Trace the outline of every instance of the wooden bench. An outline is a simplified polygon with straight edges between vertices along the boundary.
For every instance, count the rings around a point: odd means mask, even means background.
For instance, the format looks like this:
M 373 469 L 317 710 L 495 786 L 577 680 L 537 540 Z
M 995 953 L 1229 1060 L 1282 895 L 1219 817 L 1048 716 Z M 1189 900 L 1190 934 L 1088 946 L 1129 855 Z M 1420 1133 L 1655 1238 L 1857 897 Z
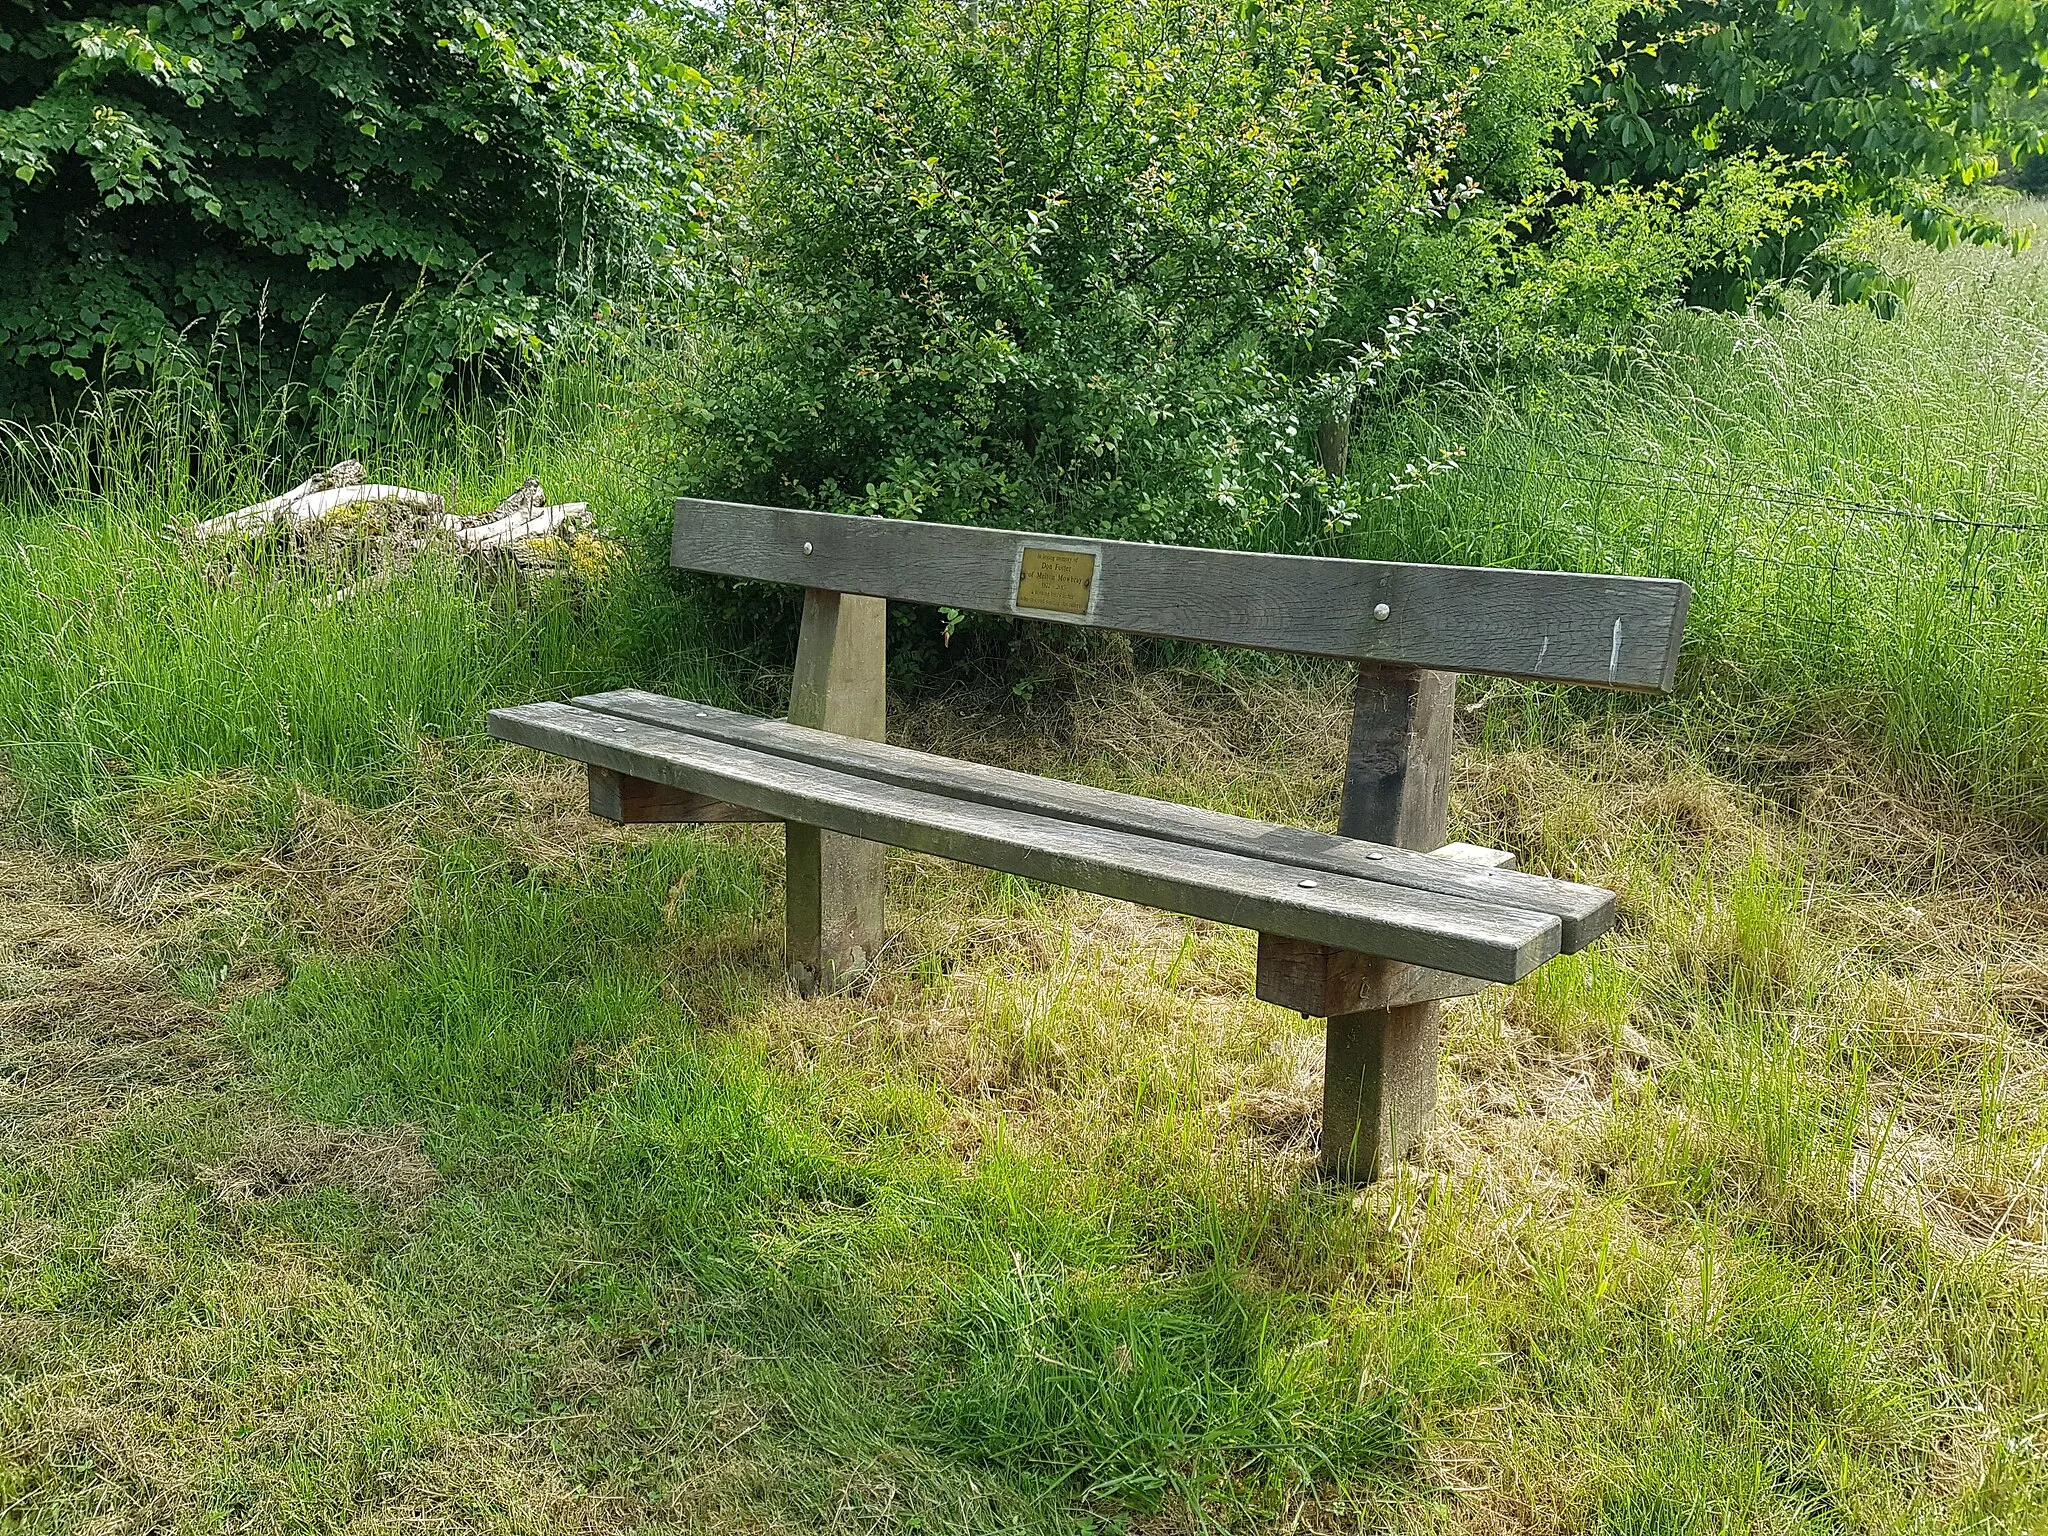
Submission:
M 678 503 L 672 554 L 676 567 L 807 588 L 787 722 L 632 690 L 493 711 L 492 735 L 586 763 L 592 812 L 615 822 L 783 821 L 787 831 L 787 965 L 803 993 L 838 986 L 866 968 L 883 941 L 884 843 L 1258 931 L 1257 996 L 1327 1022 L 1321 1165 L 1333 1177 L 1370 1180 L 1414 1143 L 1434 1110 L 1441 1000 L 1520 979 L 1556 955 L 1583 949 L 1611 924 L 1615 898 L 1598 888 L 1513 871 L 1510 857 L 1445 841 L 1456 674 L 1463 672 L 1645 691 L 1671 688 L 1690 591 L 1679 581 L 1222 552 L 687 500 Z M 885 608 L 889 599 L 1356 662 L 1358 678 L 1338 833 L 1298 829 L 907 750 L 885 743 Z

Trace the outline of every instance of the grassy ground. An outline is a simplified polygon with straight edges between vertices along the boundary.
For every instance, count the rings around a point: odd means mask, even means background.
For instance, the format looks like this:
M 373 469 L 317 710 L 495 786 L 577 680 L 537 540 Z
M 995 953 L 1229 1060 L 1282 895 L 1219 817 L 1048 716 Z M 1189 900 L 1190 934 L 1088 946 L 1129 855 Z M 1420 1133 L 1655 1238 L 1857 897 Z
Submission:
M 891 862 L 894 943 L 860 994 L 803 1004 L 780 982 L 780 843 L 768 828 L 608 831 L 587 821 L 573 774 L 475 736 L 485 704 L 625 681 L 728 699 L 762 684 L 711 652 L 689 606 L 644 557 L 592 585 L 503 588 L 429 564 L 339 609 L 332 570 L 194 562 L 154 534 L 269 478 L 251 425 L 188 420 L 163 396 L 17 456 L 0 560 L 0 725 L 15 812 L 0 867 L 0 1531 L 1859 1531 L 2048 1531 L 2048 858 L 2042 851 L 2027 567 L 1997 564 L 1997 609 L 1938 606 L 1948 566 L 1904 563 L 1925 628 L 1820 624 L 1807 577 L 1744 585 L 1705 566 L 1687 696 L 1664 710 L 1587 715 L 1540 693 L 1477 687 L 1466 698 L 1454 831 L 1622 893 L 1623 924 L 1598 950 L 1450 1010 L 1441 1119 L 1412 1166 L 1363 1193 L 1312 1178 L 1318 1036 L 1252 997 L 1251 936 L 906 855 Z M 1478 470 L 1517 432 L 1529 466 L 1651 441 L 1697 473 L 1707 437 L 1748 445 L 1750 478 L 1834 472 L 1925 506 L 1935 471 L 1884 458 L 1888 422 L 1938 428 L 1961 385 L 2019 402 L 2044 377 L 2014 270 L 1957 254 L 1915 293 L 1936 320 L 1675 321 L 1673 348 L 1549 411 L 1529 392 L 1418 428 L 1468 449 L 1361 538 L 1500 529 L 1567 563 L 1597 562 L 1618 513 L 1574 520 L 1546 474 Z M 1105 652 L 1016 699 L 957 695 L 899 708 L 896 733 L 915 744 L 1312 825 L 1334 820 L 1345 686 L 1334 672 L 1140 671 Z M 485 503 L 531 468 L 556 491 L 658 518 L 636 427 L 589 398 L 560 398 L 412 447 L 400 435 L 377 468 Z M 2036 448 L 2010 414 L 1954 450 L 2021 466 L 1964 510 L 2005 515 Z M 1732 504 L 1698 474 L 1661 481 L 1664 527 Z M 1998 674 L 1941 717 L 1944 670 L 1975 657 Z M 1835 528 L 1843 559 L 1892 559 L 1883 525 Z M 133 472 L 93 478 L 81 456 L 132 440 Z M 1791 571 L 1826 530 L 1793 520 L 1776 550 Z M 2013 344 L 1999 357 L 1954 332 L 1965 314 Z M 1769 531 L 1757 497 L 1723 520 L 1754 542 Z
M 763 829 L 592 834 L 571 777 L 525 756 L 435 759 L 406 798 L 366 811 L 303 792 L 280 806 L 246 775 L 180 780 L 146 808 L 151 833 L 111 860 L 8 855 L 4 1224 L 0 1505 L 18 1529 L 1507 1530 L 2035 1530 L 2048 1515 L 2048 864 L 1985 823 L 1813 767 L 1757 795 L 1626 732 L 1535 748 L 1479 734 L 1459 771 L 1457 829 L 1624 891 L 1624 928 L 1603 950 L 1451 1012 L 1443 1119 L 1415 1167 L 1363 1194 L 1310 1178 L 1317 1037 L 1252 998 L 1249 936 L 906 856 L 891 867 L 902 940 L 863 994 L 807 1006 L 778 982 L 776 839 Z M 1249 702 L 1159 678 L 1104 689 L 1071 728 L 982 747 L 1104 780 L 1326 820 L 1342 740 L 1336 688 L 1267 688 Z M 958 720 L 930 716 L 911 735 L 958 744 Z

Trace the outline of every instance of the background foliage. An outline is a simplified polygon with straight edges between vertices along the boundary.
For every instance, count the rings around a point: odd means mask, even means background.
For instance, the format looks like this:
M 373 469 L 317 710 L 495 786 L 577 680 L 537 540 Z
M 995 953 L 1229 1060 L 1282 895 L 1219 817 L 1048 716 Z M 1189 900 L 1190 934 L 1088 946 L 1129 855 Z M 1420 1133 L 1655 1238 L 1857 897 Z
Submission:
M 996 8 L 917 2 L 735 7 L 731 14 L 746 113 L 729 148 L 723 281 L 704 314 L 721 347 L 686 434 L 700 453 L 690 478 L 727 494 L 942 520 L 991 520 L 1156 540 L 1299 549 L 1330 537 L 1354 517 L 1343 444 L 1365 413 L 1453 359 L 1541 356 L 1611 338 L 1705 269 L 1738 267 L 1789 219 L 1798 186 L 1780 156 L 1735 154 L 1686 171 L 1673 185 L 1584 188 L 1563 177 L 1562 129 L 1586 118 L 1578 90 L 1616 31 L 1616 8 L 1506 0 L 1439 23 L 1394 7 L 1325 0 L 1248 7 L 1211 1 L 1047 0 Z
M 2000 172 L 2002 159 L 2029 157 L 2043 145 L 2041 126 L 2026 109 L 2048 69 L 2048 14 L 2031 0 L 1647 0 L 1624 13 L 1614 49 L 1579 87 L 1585 113 L 1574 124 L 1569 162 L 1575 173 L 1602 184 L 1655 184 L 1680 179 L 1731 155 L 1771 155 L 1808 173 L 1799 222 L 1780 245 L 1759 244 L 1756 275 L 1785 273 L 1858 209 L 1871 208 L 1900 217 L 1920 237 L 1944 246 L 1961 238 L 1987 244 L 2017 238 L 2004 223 L 1958 201 L 1955 194 Z M 1732 291 L 1724 284 L 1707 295 L 1725 300 Z
M 739 16 L 759 147 L 737 170 L 731 285 L 720 316 L 732 338 L 706 426 L 734 490 L 912 516 L 971 520 L 998 506 L 1054 526 L 1196 542 L 1243 542 L 1275 507 L 1303 496 L 1314 469 L 1312 401 L 1340 411 L 1418 321 L 1404 314 L 1429 268 L 1458 265 L 1451 213 L 1463 193 L 1451 175 L 1465 82 L 1440 64 L 1438 36 L 1398 30 L 1354 38 L 1328 5 L 1246 12 L 1235 6 L 1048 0 L 983 12 L 941 3 L 748 10 Z
M 180 359 L 194 327 L 256 371 L 284 366 L 319 399 L 368 354 L 431 393 L 459 362 L 528 359 L 616 300 L 653 298 L 714 360 L 682 400 L 698 486 L 933 517 L 1003 516 L 1158 537 L 1302 547 L 1346 521 L 1343 441 L 1381 401 L 1426 379 L 1598 353 L 1674 299 L 1739 306 L 1771 280 L 1826 281 L 1837 298 L 1897 300 L 1880 273 L 1809 258 L 1858 208 L 1877 207 L 1934 241 L 2007 238 L 2003 224 L 1957 194 L 2040 146 L 2039 88 L 2048 41 L 2035 1 L 1487 0 L 1431 17 L 1389 0 L 1025 0 L 739 0 L 716 13 L 685 3 L 615 11 L 584 0 L 0 0 L 0 248 L 19 279 L 0 300 L 0 411 L 40 414 L 55 388 Z
M 151 365 L 180 330 L 211 321 L 252 345 L 266 327 L 290 349 L 303 341 L 319 372 L 365 306 L 402 306 L 402 332 L 431 384 L 460 359 L 534 349 L 600 296 L 641 283 L 677 235 L 670 197 L 692 152 L 694 73 L 676 60 L 693 23 L 622 22 L 590 0 L 304 0 L 184 0 L 147 6 L 92 0 L 10 0 L 0 8 L 0 247 L 12 278 L 0 298 L 0 357 L 17 403 L 63 380 Z

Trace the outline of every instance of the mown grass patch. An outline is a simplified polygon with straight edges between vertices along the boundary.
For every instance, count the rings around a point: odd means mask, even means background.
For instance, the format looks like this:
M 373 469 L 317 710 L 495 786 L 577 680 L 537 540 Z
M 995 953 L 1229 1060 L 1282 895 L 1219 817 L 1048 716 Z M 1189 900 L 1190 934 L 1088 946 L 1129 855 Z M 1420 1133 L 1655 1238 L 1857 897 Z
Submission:
M 1892 801 L 1858 831 L 1855 792 L 1819 778 L 1812 815 L 1790 815 L 1651 739 L 1594 735 L 1569 748 L 1474 745 L 1458 782 L 1459 829 L 1625 891 L 1623 931 L 1570 969 L 1452 1011 L 1443 1119 L 1418 1162 L 1367 1192 L 1312 1180 L 1315 1028 L 1251 1000 L 1247 936 L 906 856 L 891 865 L 901 939 L 863 994 L 804 1004 L 779 982 L 777 840 L 764 829 L 563 835 L 568 775 L 490 762 L 467 793 L 356 813 L 348 837 L 404 841 L 414 873 L 390 927 L 367 949 L 262 869 L 278 847 L 315 843 L 335 813 L 305 799 L 271 837 L 211 855 L 288 940 L 230 961 L 214 1040 L 241 1064 L 211 1090 L 171 1079 L 113 1121 L 9 1169 L 10 1474 L 25 1528 L 64 1528 L 96 1503 L 193 1527 L 225 1510 L 264 1530 L 436 1523 L 449 1528 L 1298 1529 L 2028 1529 L 2048 1502 L 2038 1471 L 2048 1380 L 2048 1208 L 2030 1171 L 2048 1140 L 2047 1045 L 1999 1008 L 1994 977 L 2034 959 L 2048 874 L 1989 825 Z M 205 907 L 146 899 L 149 882 L 190 882 L 160 846 L 75 888 L 127 902 L 129 951 L 167 994 Z M 1199 792 L 1217 802 L 1260 793 L 1273 721 L 1185 682 L 1179 706 L 1217 725 Z M 176 845 L 196 859 L 213 836 L 188 784 Z M 1119 747 L 1112 778 L 1142 783 L 1159 761 Z M 1935 826 L 1949 839 L 1937 873 L 1913 853 Z M 1301 732 L 1293 695 L 1268 701 Z

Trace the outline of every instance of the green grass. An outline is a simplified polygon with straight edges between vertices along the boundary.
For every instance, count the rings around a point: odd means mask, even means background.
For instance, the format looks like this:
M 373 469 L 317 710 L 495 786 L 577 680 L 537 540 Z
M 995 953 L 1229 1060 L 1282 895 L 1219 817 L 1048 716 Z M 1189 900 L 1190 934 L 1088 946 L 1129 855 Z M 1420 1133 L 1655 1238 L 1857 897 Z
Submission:
M 1421 1166 L 1359 1197 L 1304 1176 L 1313 1028 L 1251 1001 L 1248 937 L 1059 893 L 1031 905 L 978 871 L 900 861 L 893 899 L 905 952 L 862 998 L 803 1004 L 779 986 L 773 837 L 746 830 L 560 841 L 538 786 L 345 814 L 304 803 L 225 871 L 246 888 L 330 838 L 409 847 L 417 870 L 394 929 L 353 957 L 286 940 L 273 922 L 220 973 L 236 1072 L 225 1081 L 149 1075 L 127 1112 L 54 1146 L 11 1143 L 5 1176 L 5 1484 L 22 1530 L 77 1529 L 88 1511 L 152 1510 L 172 1529 L 474 1528 L 1016 1530 L 1265 1529 L 2034 1530 L 2047 1507 L 2048 1309 L 2038 1282 L 2048 1216 L 2031 1173 L 2048 1138 L 2042 1047 L 1987 1001 L 1969 966 L 2026 951 L 2029 867 L 1991 841 L 1959 847 L 1935 883 L 1906 882 L 1929 927 L 1907 961 L 1871 938 L 1900 908 L 1876 837 L 1824 845 L 1678 759 L 1619 739 L 1566 751 L 1476 750 L 1459 789 L 1461 827 L 1625 890 L 1630 921 L 1603 956 L 1452 1014 L 1444 1119 Z M 169 885 L 213 844 L 197 833 L 113 862 L 100 890 Z M 36 1012 L 0 1014 L 11 1059 L 60 1102 L 83 1069 L 49 1072 Z M 178 959 L 217 922 L 210 901 L 143 939 L 132 984 Z M 103 948 L 108 919 L 45 897 L 83 952 Z M 69 993 L 53 987 L 89 1036 L 108 976 Z M 1218 789 L 1256 777 L 1257 752 L 1211 761 Z
M 1782 316 L 1672 315 L 1604 372 L 1551 377 L 1532 385 L 1433 392 L 1410 418 L 1392 422 L 1359 471 L 1373 484 L 1399 487 L 1371 508 L 1347 541 L 1352 553 L 1678 576 L 1695 585 L 1684 686 L 1716 729 L 1780 740 L 1813 734 L 1852 734 L 1883 752 L 1890 768 L 2048 827 L 2048 412 L 2048 251 L 1931 251 L 1869 232 L 1856 237 L 1912 282 L 1912 298 L 1895 319 L 1788 295 Z M 2018 220 L 2048 233 L 2038 211 Z
M 915 857 L 891 862 L 896 944 L 861 995 L 800 1002 L 780 981 L 780 842 L 762 828 L 619 833 L 583 818 L 575 774 L 477 739 L 488 704 L 625 682 L 724 699 L 755 693 L 659 566 L 659 445 L 628 391 L 572 370 L 517 403 L 434 424 L 357 411 L 378 472 L 487 504 L 530 471 L 615 518 L 630 553 L 599 583 L 501 585 L 431 561 L 339 608 L 333 575 L 278 562 L 234 575 L 157 534 L 289 480 L 278 432 L 162 390 L 16 446 L 0 550 L 0 721 L 24 842 L 0 851 L 0 1531 L 1021 1531 L 2038 1532 L 2048 1523 L 2047 873 L 2040 852 L 2039 566 L 2024 546 L 1819 515 L 1816 492 L 1999 517 L 2039 495 L 2040 267 L 1893 251 L 1925 268 L 1902 320 L 1800 308 L 1778 320 L 1673 317 L 1654 352 L 1606 376 L 1441 403 L 1413 440 L 1465 444 L 1464 467 L 1402 494 L 1360 539 L 1454 556 L 1677 571 L 1701 586 L 1683 700 L 1590 720 L 1520 690 L 1477 690 L 1454 799 L 1458 833 L 1622 892 L 1624 923 L 1600 949 L 1450 1011 L 1441 1118 L 1417 1163 L 1362 1193 L 1311 1177 L 1317 1032 L 1253 999 L 1250 937 Z M 914 701 L 898 721 L 913 739 L 1174 798 L 1328 825 L 1344 747 L 1342 678 L 1310 667 L 1213 678 L 1101 670 L 1011 716 Z M 1647 489 L 1586 486 L 1586 453 L 1658 462 Z M 1779 519 L 1756 486 L 1798 489 L 1810 514 Z M 1998 462 L 1997 487 L 1942 465 Z
M 342 443 L 312 444 L 280 463 L 281 438 L 198 405 L 171 383 L 105 400 L 75 423 L 17 434 L 0 488 L 0 542 L 14 553 L 0 572 L 0 728 L 27 817 L 44 827 L 101 836 L 107 800 L 128 787 L 238 766 L 277 773 L 363 800 L 402 792 L 421 741 L 475 738 L 482 711 L 494 704 L 654 678 L 697 696 L 726 696 L 727 683 L 704 647 L 701 624 L 659 561 L 659 498 L 646 489 L 644 460 L 613 403 L 617 388 L 574 369 L 490 410 L 425 423 L 405 418 Z M 263 496 L 344 452 L 365 453 L 372 477 L 447 490 L 457 511 L 483 511 L 532 472 L 557 502 L 585 498 L 601 508 L 628 548 L 596 581 L 525 583 L 475 574 L 449 558 L 425 558 L 336 605 L 346 572 L 295 561 L 277 544 L 233 551 L 191 544 L 165 533 Z

